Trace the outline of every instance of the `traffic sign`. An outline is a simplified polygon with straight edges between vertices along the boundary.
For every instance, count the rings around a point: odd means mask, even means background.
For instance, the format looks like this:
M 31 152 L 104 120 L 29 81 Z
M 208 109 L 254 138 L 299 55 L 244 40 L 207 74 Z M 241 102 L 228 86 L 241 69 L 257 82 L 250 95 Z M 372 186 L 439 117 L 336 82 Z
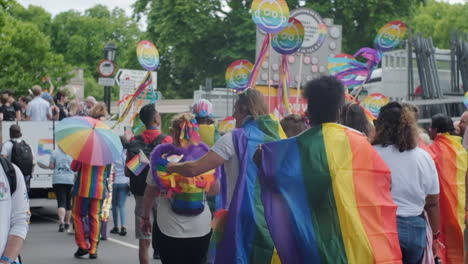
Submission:
M 98 73 L 103 77 L 108 77 L 112 76 L 115 70 L 115 66 L 113 62 L 109 60 L 105 59 L 106 60 L 102 60 L 98 65 Z
M 115 79 L 118 85 L 120 86 L 122 82 L 127 81 L 132 81 L 135 83 L 135 87 L 137 87 L 143 80 L 147 73 L 147 71 L 141 70 L 121 69 L 120 69 L 115 76 Z M 157 80 L 157 73 L 153 71 L 152 74 L 153 82 L 153 86 L 156 90 L 157 84 L 156 86 Z
M 98 84 L 104 86 L 114 86 L 115 84 L 115 80 L 112 78 L 104 78 L 100 77 L 98 80 Z

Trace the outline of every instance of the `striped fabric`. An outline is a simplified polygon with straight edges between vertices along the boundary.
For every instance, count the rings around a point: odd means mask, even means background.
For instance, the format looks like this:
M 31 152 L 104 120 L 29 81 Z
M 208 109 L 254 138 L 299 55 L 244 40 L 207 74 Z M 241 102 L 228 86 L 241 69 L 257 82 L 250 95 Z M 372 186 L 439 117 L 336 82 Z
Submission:
M 391 183 L 390 172 L 386 165 L 364 136 L 348 128 L 332 123 L 327 123 L 313 128 L 296 137 L 263 145 L 260 175 L 263 205 L 265 209 L 265 218 L 282 263 L 294 264 L 305 263 L 354 263 L 358 264 L 377 263 L 402 263 L 396 221 L 396 206 L 393 202 L 390 191 Z
M 103 200 L 99 199 L 95 199 L 83 198 L 75 196 L 73 202 L 73 206 L 72 210 L 73 220 L 75 231 L 75 241 L 78 246 L 83 249 L 89 249 L 89 253 L 96 253 L 97 249 L 100 239 L 101 221 L 100 217 L 102 208 Z M 89 244 L 86 238 L 86 231 L 88 231 Z
M 111 164 L 103 166 L 94 166 L 87 164 L 74 161 L 71 166 L 73 170 L 78 172 L 78 176 L 75 182 L 74 188 L 73 192 L 74 196 L 78 196 L 84 198 L 103 199 L 105 198 L 106 190 L 107 180 L 110 174 L 111 168 Z
M 464 255 L 463 247 L 464 243 L 463 236 L 465 208 L 465 174 L 467 170 L 467 152 L 463 147 L 461 137 L 444 134 L 438 134 L 431 146 L 431 148 L 436 155 L 435 161 L 439 177 L 440 191 L 440 227 L 439 231 L 441 232 L 440 241 L 446 247 L 440 249 L 440 256 L 443 263 L 448 264 L 463 263 Z
M 260 187 L 257 176 L 257 168 L 252 158 L 259 144 L 276 140 L 286 137 L 279 123 L 270 116 L 262 116 L 257 121 L 251 120 L 246 122 L 242 129 L 237 129 L 233 131 L 233 140 L 240 165 L 237 183 L 224 226 L 223 235 L 217 247 L 215 259 L 215 263 L 229 264 L 232 263 L 244 263 L 261 264 L 280 263 L 273 245 L 273 242 L 267 228 L 267 224 L 264 217 L 264 210 L 260 198 Z M 218 229 L 214 233 L 220 233 Z

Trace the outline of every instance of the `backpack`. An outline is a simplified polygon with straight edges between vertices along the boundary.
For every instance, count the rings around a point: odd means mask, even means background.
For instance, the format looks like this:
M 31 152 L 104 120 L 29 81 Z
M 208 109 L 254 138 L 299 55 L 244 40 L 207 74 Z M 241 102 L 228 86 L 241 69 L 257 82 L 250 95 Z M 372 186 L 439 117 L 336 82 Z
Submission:
M 6 175 L 10 188 L 10 195 L 14 195 L 12 194 L 16 191 L 17 183 L 16 176 L 16 172 L 12 163 L 7 159 L 3 157 L 0 157 L 0 163 Z
M 199 159 L 209 151 L 208 145 L 201 143 L 198 145 L 191 145 L 186 148 L 182 148 L 172 145 L 162 145 L 157 147 L 151 155 L 151 164 L 157 164 L 152 169 L 156 169 L 156 175 L 152 176 L 158 186 L 166 192 L 166 197 L 170 204 L 171 210 L 178 215 L 191 216 L 195 216 L 200 214 L 204 211 L 206 202 L 206 191 L 216 182 L 217 174 L 216 170 L 211 170 L 195 177 L 186 177 L 175 173 L 171 174 L 167 173 L 167 167 L 168 162 L 190 161 Z
M 130 187 L 131 191 L 134 195 L 143 196 L 146 185 L 146 176 L 149 170 L 149 166 L 146 167 L 139 175 L 135 175 L 132 171 L 130 171 L 126 165 L 134 156 L 139 155 L 141 149 L 145 155 L 149 157 L 153 149 L 162 142 L 163 139 L 168 136 L 164 134 L 161 134 L 156 138 L 149 144 L 146 143 L 141 135 L 135 137 L 135 139 L 129 142 L 126 147 L 127 151 L 127 157 L 125 163 L 125 175 L 130 178 Z
M 17 166 L 21 171 L 24 176 L 31 176 L 32 174 L 33 169 L 34 165 L 33 160 L 33 155 L 31 147 L 23 140 L 19 141 L 21 142 L 16 142 L 15 140 L 11 140 L 11 141 L 13 145 L 11 157 L 11 162 Z

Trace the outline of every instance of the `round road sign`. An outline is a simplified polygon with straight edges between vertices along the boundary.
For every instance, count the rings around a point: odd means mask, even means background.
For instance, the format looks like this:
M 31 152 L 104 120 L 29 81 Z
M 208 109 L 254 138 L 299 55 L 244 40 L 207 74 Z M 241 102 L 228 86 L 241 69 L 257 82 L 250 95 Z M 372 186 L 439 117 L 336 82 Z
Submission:
M 98 66 L 98 73 L 103 77 L 108 77 L 112 76 L 115 70 L 115 66 L 113 62 L 109 60 L 105 59 L 100 62 Z

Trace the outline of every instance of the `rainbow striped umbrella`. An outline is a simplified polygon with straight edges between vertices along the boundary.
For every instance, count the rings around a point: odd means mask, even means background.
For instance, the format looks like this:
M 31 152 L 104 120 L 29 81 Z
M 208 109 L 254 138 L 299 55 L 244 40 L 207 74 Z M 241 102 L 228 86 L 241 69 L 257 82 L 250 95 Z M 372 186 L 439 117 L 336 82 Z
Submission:
M 120 157 L 123 150 L 123 147 L 119 138 L 106 124 L 96 119 L 88 117 L 75 116 L 75 117 L 66 118 L 59 122 L 55 129 L 55 133 L 56 141 L 62 150 L 76 160 L 92 165 L 99 166 L 109 164 L 116 160 Z

